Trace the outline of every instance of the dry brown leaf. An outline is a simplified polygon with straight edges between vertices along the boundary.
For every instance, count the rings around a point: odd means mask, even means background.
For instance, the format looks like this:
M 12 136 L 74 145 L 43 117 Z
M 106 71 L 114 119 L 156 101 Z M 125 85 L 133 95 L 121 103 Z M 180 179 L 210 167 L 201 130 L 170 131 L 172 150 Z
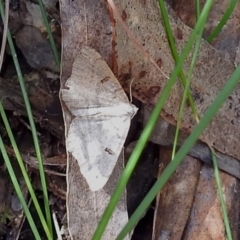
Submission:
M 213 169 L 206 164 L 202 166 L 200 162 L 191 157 L 187 156 L 168 182 L 159 194 L 156 200 L 156 204 L 153 239 L 167 239 L 171 240 L 186 239 L 225 239 L 225 232 L 221 209 L 214 176 Z M 222 184 L 223 194 L 225 198 L 233 239 L 237 239 L 238 233 L 238 228 L 236 223 L 239 222 L 239 217 L 237 209 L 239 209 L 239 183 L 235 178 L 221 171 L 220 176 L 222 180 Z M 162 147 L 160 153 L 160 158 L 162 161 L 160 167 L 160 173 L 164 170 L 165 166 L 171 161 L 171 151 Z
M 222 218 L 222 214 L 213 171 L 211 167 L 204 165 L 200 172 L 200 176 L 198 186 L 196 190 L 194 201 L 189 218 L 188 223 L 186 226 L 184 235 L 182 239 L 187 240 L 195 239 L 198 240 L 202 240 L 217 239 L 222 240 L 226 239 L 224 223 Z M 224 197 L 227 204 L 227 208 L 231 229 L 233 239 L 238 239 L 238 228 L 236 224 L 239 220 L 238 211 L 236 211 L 239 207 L 239 195 L 238 191 L 239 187 L 239 184 L 236 179 L 222 172 L 219 177 L 222 179 L 222 188 Z
M 115 30 L 116 36 L 116 43 L 115 48 L 119 79 L 124 86 L 128 89 L 131 81 L 133 78 L 132 89 L 132 94 L 143 102 L 150 104 L 155 104 L 160 96 L 168 79 L 163 76 L 159 72 L 148 60 L 143 58 L 141 53 L 131 40 L 129 40 L 125 32 L 120 24 L 116 22 Z M 144 4 L 144 2 L 130 1 L 132 2 L 115 1 L 116 6 L 124 16 L 124 21 L 135 37 L 147 51 L 160 65 L 165 74 L 169 76 L 174 67 L 174 63 L 169 48 L 158 7 L 157 2 L 153 1 Z M 202 41 L 200 52 L 192 79 L 191 90 L 197 110 L 201 118 L 204 113 L 235 69 L 233 62 L 228 61 L 221 53 L 204 41 Z M 204 133 L 202 140 L 207 139 L 210 144 L 220 151 L 226 154 L 240 159 L 240 153 L 238 150 L 240 129 L 239 126 L 239 105 L 238 100 L 239 84 L 235 90 L 222 107 Z M 175 124 L 178 117 L 178 112 L 181 101 L 182 93 L 182 86 L 178 82 L 173 88 L 161 116 L 170 123 Z M 168 10 L 170 23 L 173 30 L 178 51 L 182 50 L 192 30 L 184 25 L 174 14 L 169 8 Z M 194 126 L 195 122 L 192 116 L 190 106 L 185 110 L 181 130 L 190 133 Z M 190 65 L 191 57 L 191 53 L 184 66 L 185 72 Z
M 156 201 L 155 217 L 154 222 L 153 235 L 152 239 L 155 240 L 161 239 L 167 232 L 168 236 L 167 240 L 168 239 L 175 240 L 181 239 L 184 230 L 186 225 L 193 201 L 201 167 L 201 162 L 194 158 L 187 155 L 171 178 L 158 195 Z M 161 162 L 159 170 L 159 177 L 163 171 L 168 164 L 171 160 L 172 151 L 163 147 L 160 150 L 160 156 Z
M 19 30 L 15 35 L 16 41 L 17 46 L 20 48 L 30 66 L 35 69 L 49 69 L 53 71 L 53 72 L 57 72 L 59 71 L 55 61 L 54 57 L 49 40 L 43 37 L 41 32 L 38 28 L 30 26 L 25 26 Z
M 63 45 L 62 76 L 61 80 L 62 85 L 65 84 L 66 79 L 69 78 L 72 70 L 72 64 L 81 47 L 82 44 L 92 45 L 103 57 L 107 55 L 103 53 L 105 50 L 108 54 L 111 49 L 111 37 L 109 34 L 111 31 L 110 22 L 107 17 L 107 13 L 102 1 L 91 2 L 81 2 L 75 1 L 70 3 L 62 1 L 61 12 L 63 27 L 62 26 L 63 36 Z M 91 238 L 96 228 L 102 214 L 106 207 L 118 179 L 123 169 L 123 158 L 119 159 L 113 173 L 104 188 L 96 192 L 91 192 L 85 180 L 81 174 L 77 163 L 70 155 L 68 158 L 68 193 L 67 197 L 68 219 L 68 224 L 70 233 L 73 239 L 87 240 Z M 125 196 L 123 196 L 116 209 L 110 221 L 102 239 L 115 239 L 121 228 L 125 225 L 128 218 L 127 213 Z M 68 131 L 71 121 L 71 116 L 66 114 L 65 117 L 66 128 Z M 89 23 L 94 24 L 94 28 L 89 27 Z M 94 11 L 94 19 L 92 14 Z M 99 18 L 104 18 L 101 20 L 97 19 Z
M 121 174 L 123 169 L 123 155 L 121 155 L 111 176 L 104 188 L 98 191 L 94 192 L 90 191 L 89 187 L 85 179 L 80 173 L 79 167 L 76 161 L 70 160 L 72 161 L 69 166 L 68 175 L 68 188 L 71 192 L 68 191 L 67 201 L 68 219 L 68 223 L 69 231 L 71 235 L 73 240 L 88 240 L 92 238 L 94 232 L 105 209 L 109 202 L 111 196 L 116 185 L 117 181 Z M 107 239 L 105 240 L 115 239 L 121 230 L 128 220 L 126 205 L 126 198 L 125 194 L 121 198 L 109 222 L 105 232 L 101 239 Z M 69 173 L 73 173 L 71 172 L 76 172 L 77 176 L 71 175 Z M 125 239 L 129 239 L 127 236 Z
M 162 146 L 166 146 L 171 147 L 174 141 L 175 134 L 176 130 L 176 127 L 172 125 L 165 121 L 160 117 L 157 122 L 155 126 L 154 131 L 149 140 L 153 142 Z M 218 168 L 222 170 L 239 179 L 240 179 L 240 163 L 237 159 L 230 156 L 225 155 L 217 151 L 216 152 L 217 156 Z M 205 144 L 199 141 L 195 145 L 188 154 L 206 163 L 211 164 L 212 160 L 211 153 L 209 147 Z M 153 109 L 145 106 L 143 108 L 143 124 L 145 125 L 149 118 L 152 110 Z M 178 138 L 178 146 L 181 146 L 188 136 L 181 131 Z
M 211 44 L 216 48 L 224 52 L 228 56 L 232 59 L 234 59 L 236 54 L 236 48 L 238 45 L 240 37 L 239 33 L 240 23 L 239 15 L 240 13 L 240 2 L 238 2 L 235 8 L 230 17 L 226 23 L 217 37 L 213 41 Z M 226 10 L 229 8 L 230 0 L 215 0 L 207 20 L 204 30 L 204 37 L 208 37 L 218 24 Z M 195 14 L 195 10 L 194 1 L 186 0 L 172 0 L 172 6 L 174 10 L 181 20 L 187 25 L 191 27 L 194 27 L 196 17 Z M 201 8 L 205 5 L 205 0 L 201 0 L 200 3 Z

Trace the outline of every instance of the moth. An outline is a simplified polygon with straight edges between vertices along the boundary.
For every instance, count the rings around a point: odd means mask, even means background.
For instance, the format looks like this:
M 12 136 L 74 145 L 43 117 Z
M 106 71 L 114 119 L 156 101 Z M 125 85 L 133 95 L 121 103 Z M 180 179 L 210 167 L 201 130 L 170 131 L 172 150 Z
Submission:
M 62 102 L 64 102 L 72 116 L 72 120 L 66 135 L 66 149 L 77 161 L 79 165 L 82 176 L 83 175 L 92 191 L 97 191 L 104 187 L 112 172 L 120 154 L 129 130 L 131 120 L 137 111 L 137 108 L 129 102 L 128 98 L 120 84 L 107 64 L 100 55 L 100 54 L 90 47 L 84 46 L 76 58 L 73 64 L 72 73 L 70 77 L 61 91 Z

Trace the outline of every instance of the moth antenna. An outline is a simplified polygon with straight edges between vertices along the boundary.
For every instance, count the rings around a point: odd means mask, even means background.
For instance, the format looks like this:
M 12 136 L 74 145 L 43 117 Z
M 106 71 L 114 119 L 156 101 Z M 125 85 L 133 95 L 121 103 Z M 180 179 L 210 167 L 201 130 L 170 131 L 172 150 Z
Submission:
M 135 79 L 134 77 L 130 82 L 129 87 L 130 103 L 131 102 L 132 104 L 132 84 Z

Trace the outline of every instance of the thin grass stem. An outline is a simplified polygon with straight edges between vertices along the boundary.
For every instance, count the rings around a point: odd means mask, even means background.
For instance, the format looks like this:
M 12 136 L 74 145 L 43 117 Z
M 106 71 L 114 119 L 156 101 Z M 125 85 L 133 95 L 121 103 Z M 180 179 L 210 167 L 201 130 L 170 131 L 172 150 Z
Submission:
M 40 148 L 36 131 L 36 129 L 31 108 L 26 89 L 25 83 L 23 77 L 19 64 L 17 56 L 15 49 L 9 29 L 7 35 L 7 36 L 10 49 L 15 67 L 17 74 L 24 101 L 25 106 L 26 108 L 27 114 L 31 128 L 36 154 L 38 161 L 39 170 L 41 181 L 42 186 L 44 203 L 46 215 L 46 217 L 49 229 L 52 236 L 52 223 L 50 209 L 48 197 L 47 187 L 46 182 L 44 170 Z M 2 0 L 0 0 L 0 12 L 3 20 L 4 22 L 5 17 L 3 5 Z
M 41 11 L 45 26 L 46 27 L 50 42 L 53 52 L 55 60 L 56 63 L 60 71 L 60 59 L 57 49 L 53 36 L 51 31 L 47 17 L 45 8 L 43 3 L 42 0 L 38 0 L 38 1 Z
M 2 138 L 0 135 L 0 149 L 6 165 L 11 179 L 16 192 L 19 199 L 22 205 L 24 212 L 29 224 L 35 238 L 35 239 L 39 240 L 43 239 L 40 236 L 34 221 L 29 210 L 23 195 L 15 174 L 8 156 L 2 140 Z
M 224 223 L 225 224 L 225 228 L 228 240 L 232 240 L 232 236 L 229 222 L 228 218 L 226 205 L 223 194 L 221 180 L 217 163 L 216 154 L 216 153 L 213 148 L 210 148 L 211 152 L 213 165 L 215 178 L 217 186 L 218 192 L 219 197 L 222 211 Z
M 6 115 L 3 107 L 1 101 L 0 102 L 0 113 L 4 123 L 6 129 L 12 146 L 14 150 L 15 154 L 17 160 L 22 173 L 26 184 L 33 201 L 35 207 L 41 222 L 44 230 L 48 239 L 53 239 L 53 238 L 49 230 L 41 209 L 37 199 L 30 180 L 28 175 L 24 164 L 20 153 L 15 140 L 10 126 Z M 7 164 L 7 168 L 8 170 L 8 166 Z
M 230 4 L 229 2 L 229 6 L 228 8 L 225 12 L 222 18 L 216 27 L 213 31 L 206 39 L 209 43 L 210 43 L 217 37 L 228 20 L 233 12 L 238 2 L 238 0 L 231 0 Z
M 163 0 L 158 0 L 159 4 L 165 28 L 166 34 L 168 39 L 171 52 L 176 64 L 177 64 L 179 60 L 179 56 L 177 52 L 177 47 L 176 49 L 175 41 L 173 35 L 168 17 L 168 14 L 166 10 L 165 5 Z M 187 95 L 190 106 L 191 107 L 194 119 L 198 122 L 199 121 L 198 114 L 196 110 L 195 106 L 191 93 L 188 88 Z M 179 73 L 180 78 L 184 89 L 186 88 L 186 78 L 184 73 L 182 69 L 181 69 Z

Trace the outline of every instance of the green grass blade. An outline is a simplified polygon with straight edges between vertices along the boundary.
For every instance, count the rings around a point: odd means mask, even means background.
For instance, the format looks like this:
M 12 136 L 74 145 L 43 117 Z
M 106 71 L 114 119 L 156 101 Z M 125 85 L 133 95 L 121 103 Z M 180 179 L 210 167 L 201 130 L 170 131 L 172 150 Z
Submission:
M 224 14 L 222 18 L 217 26 L 213 31 L 207 38 L 206 40 L 210 43 L 212 42 L 214 38 L 216 38 L 221 31 L 224 26 L 234 10 L 238 2 L 238 0 L 231 0 L 231 1 L 228 8 Z
M 0 73 L 1 71 L 4 58 L 5 48 L 6 50 L 7 35 L 9 20 L 9 0 L 6 0 L 5 3 L 5 12 L 7 13 L 5 18 L 4 19 L 3 23 L 4 27 L 3 31 L 2 32 L 1 50 L 0 55 Z
M 133 151 L 118 183 L 113 193 L 109 203 L 103 215 L 93 236 L 92 240 L 100 240 L 102 235 L 111 216 L 122 194 L 131 175 L 142 152 L 142 151 L 150 136 L 150 135 L 154 128 L 154 126 L 158 119 L 161 111 L 172 87 L 176 81 L 178 74 L 182 67 L 184 61 L 188 55 L 191 49 L 196 37 L 203 27 L 206 21 L 207 16 L 213 3 L 213 0 L 208 0 L 206 3 L 204 8 L 200 16 L 195 28 L 192 32 L 188 42 L 187 42 L 176 67 L 173 72 L 170 79 L 165 87 L 163 92 L 151 115 L 151 116 L 144 129 Z
M 192 76 L 195 65 L 201 42 L 202 38 L 203 28 L 202 31 L 199 35 L 196 42 L 194 50 L 193 56 L 188 74 L 183 96 L 182 101 L 180 107 L 178 118 L 177 122 L 176 129 L 173 146 L 172 154 L 172 158 L 173 160 L 176 152 L 178 142 L 178 138 L 180 130 L 182 118 L 184 111 L 186 101 L 187 97 L 187 92 L 189 88 L 191 80 L 191 76 Z
M 34 235 L 35 239 L 39 240 L 43 239 L 40 236 L 33 219 L 26 203 L 20 187 L 10 161 L 3 143 L 2 138 L 0 135 L 0 149 L 6 165 L 11 179 L 16 192 L 19 199 L 21 203 L 25 214 L 29 224 L 31 228 Z
M 232 240 L 232 238 L 229 221 L 227 215 L 226 206 L 224 201 L 224 197 L 222 191 L 221 180 L 219 174 L 218 166 L 217 165 L 216 154 L 213 148 L 211 148 L 212 159 L 213 163 L 215 177 L 218 189 L 218 192 L 221 204 L 221 207 L 223 215 L 225 226 L 226 231 L 228 240 Z M 200 5 L 199 0 L 195 0 L 196 15 L 196 19 L 200 18 L 199 17 L 200 11 Z M 232 10 L 233 12 L 233 10 L 235 6 L 233 6 Z
M 174 59 L 176 64 L 178 63 L 179 59 L 175 42 L 171 28 L 168 17 L 168 14 L 166 10 L 165 5 L 163 0 L 158 0 L 159 4 L 165 29 L 168 40 L 172 55 Z M 199 118 L 198 117 L 198 113 L 197 113 L 193 99 L 191 95 L 191 93 L 188 89 L 187 94 L 190 106 L 192 110 L 193 115 L 197 122 L 198 122 Z M 182 69 L 182 67 L 179 73 L 179 74 L 183 87 L 186 88 L 186 78 Z
M 196 3 L 194 4 L 195 6 L 196 20 L 197 21 L 200 15 L 200 4 L 199 0 L 195 0 L 194 2 Z
M 148 207 L 176 169 L 186 155 L 193 146 L 198 139 L 201 134 L 210 122 L 217 112 L 218 110 L 225 101 L 229 95 L 234 89 L 238 83 L 240 79 L 240 65 L 231 76 L 228 80 L 226 84 L 217 96 L 212 105 L 208 108 L 203 117 L 197 126 L 195 127 L 190 135 L 183 144 L 179 151 L 177 153 L 173 161 L 170 162 L 170 163 L 163 172 L 147 195 L 133 214 L 126 225 L 117 238 L 117 240 L 121 240 L 132 230 Z
M 216 158 L 216 154 L 214 150 L 214 149 L 211 148 L 212 162 L 213 162 L 214 172 L 216 182 L 218 191 L 218 193 L 220 200 L 223 217 L 228 240 L 232 240 L 232 236 L 229 222 L 227 214 L 227 211 L 225 202 L 222 190 L 221 178 L 220 177 L 218 167 Z
M 220 198 L 221 206 L 222 211 L 224 220 L 227 237 L 228 240 L 232 240 L 232 238 L 229 221 L 227 216 L 227 212 L 223 194 L 222 190 L 221 181 L 217 164 L 216 155 L 215 151 L 211 148 L 212 159 L 213 159 L 214 172 L 217 185 L 219 197 Z M 184 94 L 182 103 L 180 109 L 180 115 L 178 119 L 176 131 L 173 148 L 173 152 L 172 159 L 173 159 L 175 154 L 180 125 L 180 121 L 182 114 L 184 104 L 186 97 L 186 92 L 184 89 Z M 199 18 L 200 12 L 200 5 L 199 0 L 195 0 L 196 18 L 197 19 Z M 192 63 L 193 65 L 193 62 L 196 57 L 196 50 L 195 50 Z M 201 39 L 200 37 L 197 43 L 199 49 Z M 189 73 L 188 76 L 187 83 L 189 83 L 189 78 L 191 75 L 191 73 Z M 191 69 L 193 69 L 192 66 Z
M 177 123 L 176 130 L 173 147 L 172 155 L 172 159 L 173 159 L 175 154 L 177 145 L 177 141 L 179 133 L 180 125 L 184 108 L 186 100 L 185 97 L 187 96 L 193 113 L 194 119 L 195 117 L 196 122 L 199 122 L 198 114 L 189 89 L 190 81 L 190 77 L 193 70 L 197 55 L 197 51 L 198 51 L 199 45 L 197 44 L 198 46 L 194 48 L 197 50 L 194 53 L 195 56 L 190 67 L 190 72 L 187 79 L 186 79 L 183 71 L 181 68 L 180 74 L 179 74 L 182 81 L 182 84 L 184 88 L 184 93 L 182 102 L 180 108 L 180 110 Z M 173 35 L 169 21 L 167 12 L 163 0 L 159 0 L 159 4 L 162 16 L 163 16 L 163 20 L 165 27 L 165 29 L 169 43 L 170 48 L 174 59 L 177 65 L 177 63 L 179 58 Z M 200 13 L 199 6 L 199 1 L 195 0 L 197 14 L 198 18 Z M 202 38 L 198 38 L 198 41 L 200 45 L 201 39 Z M 184 95 L 187 94 L 186 96 Z
M 39 5 L 40 7 L 44 22 L 45 25 L 47 30 L 50 42 L 53 52 L 55 60 L 56 63 L 60 71 L 60 60 L 56 45 L 50 28 L 46 13 L 44 5 L 42 1 L 43 0 L 38 0 Z
M 33 139 L 37 158 L 38 160 L 38 164 L 41 181 L 43 192 L 43 196 L 44 202 L 47 221 L 49 229 L 52 236 L 52 223 L 50 209 L 47 190 L 46 181 L 45 177 L 40 148 L 36 131 L 35 123 L 34 122 L 31 108 L 30 104 L 26 90 L 26 88 L 17 57 L 17 55 L 15 49 L 10 32 L 8 29 L 7 38 L 8 38 L 8 42 L 11 52 L 16 71 L 18 76 L 19 82 L 23 97 L 28 117 L 32 132 Z M 0 12 L 3 20 L 4 22 L 4 12 L 2 0 L 0 0 Z
M 23 175 L 24 179 L 29 191 L 30 195 L 31 196 L 35 207 L 38 214 L 44 230 L 48 239 L 53 239 L 53 237 L 50 232 L 48 228 L 47 224 L 44 217 L 37 199 L 31 183 L 24 164 L 20 153 L 15 140 L 12 132 L 7 118 L 3 107 L 1 101 L 0 102 L 0 113 L 2 118 L 9 137 L 10 141 L 15 153 L 18 163 Z

